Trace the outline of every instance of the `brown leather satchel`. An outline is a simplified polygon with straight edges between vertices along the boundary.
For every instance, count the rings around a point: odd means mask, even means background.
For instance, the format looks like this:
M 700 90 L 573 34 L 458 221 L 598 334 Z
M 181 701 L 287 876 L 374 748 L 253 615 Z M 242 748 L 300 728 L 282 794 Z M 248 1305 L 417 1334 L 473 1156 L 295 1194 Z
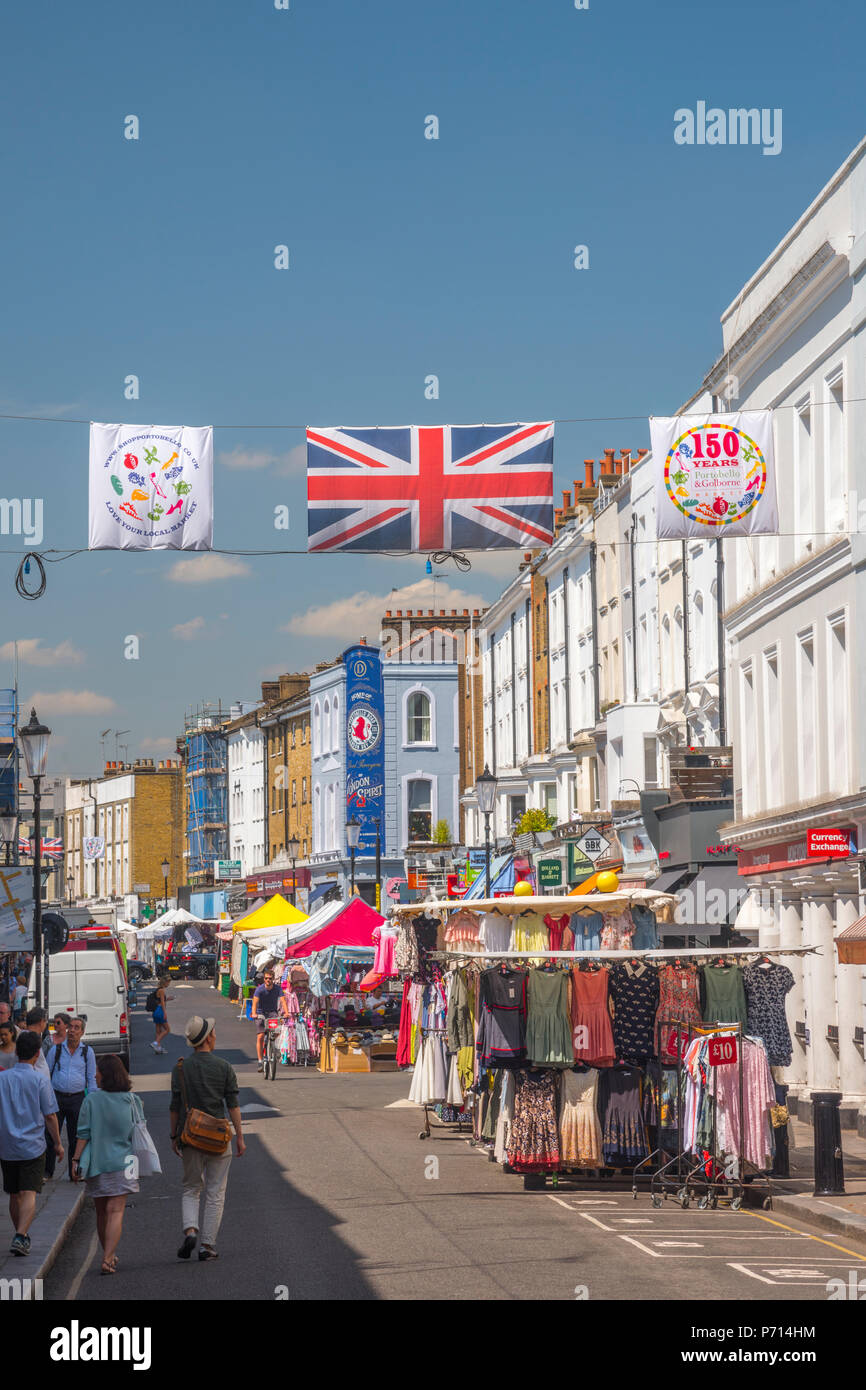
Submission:
M 231 1140 L 231 1126 L 227 1119 L 214 1117 L 201 1109 L 189 1107 L 183 1070 L 183 1059 L 178 1060 L 179 1075 L 185 1113 L 184 1126 L 180 1137 L 181 1143 L 208 1153 L 219 1155 L 224 1153 Z

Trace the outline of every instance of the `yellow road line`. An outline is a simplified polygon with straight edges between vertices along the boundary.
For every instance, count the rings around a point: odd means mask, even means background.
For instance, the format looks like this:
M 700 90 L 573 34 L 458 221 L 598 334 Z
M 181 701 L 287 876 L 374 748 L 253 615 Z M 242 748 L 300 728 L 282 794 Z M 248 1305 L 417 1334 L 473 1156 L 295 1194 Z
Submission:
M 791 1227 L 781 1222 L 758 1213 L 749 1211 L 744 1214 L 767 1222 L 800 1235 L 804 1235 L 809 1238 L 838 1250 L 862 1262 L 866 1262 L 866 1255 L 854 1252 L 834 1242 Z

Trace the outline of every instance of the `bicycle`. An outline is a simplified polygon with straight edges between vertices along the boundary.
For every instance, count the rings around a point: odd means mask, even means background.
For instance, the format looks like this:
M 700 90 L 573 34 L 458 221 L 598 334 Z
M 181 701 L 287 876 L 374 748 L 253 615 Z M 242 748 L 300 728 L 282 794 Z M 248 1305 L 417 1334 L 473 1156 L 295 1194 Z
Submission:
M 278 1054 L 278 1039 L 283 1020 L 279 1015 L 265 1017 L 265 1041 L 263 1074 L 266 1079 L 275 1080 Z

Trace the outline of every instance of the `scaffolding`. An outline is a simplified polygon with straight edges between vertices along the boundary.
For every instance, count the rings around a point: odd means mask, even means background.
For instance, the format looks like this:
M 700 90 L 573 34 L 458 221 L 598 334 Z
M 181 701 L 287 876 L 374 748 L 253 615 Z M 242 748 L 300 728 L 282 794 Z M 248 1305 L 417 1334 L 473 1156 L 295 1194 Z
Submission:
M 228 832 L 227 815 L 227 749 L 224 728 L 231 714 L 218 703 L 204 702 L 185 716 L 183 738 L 187 881 L 212 880 L 214 860 L 227 857 Z

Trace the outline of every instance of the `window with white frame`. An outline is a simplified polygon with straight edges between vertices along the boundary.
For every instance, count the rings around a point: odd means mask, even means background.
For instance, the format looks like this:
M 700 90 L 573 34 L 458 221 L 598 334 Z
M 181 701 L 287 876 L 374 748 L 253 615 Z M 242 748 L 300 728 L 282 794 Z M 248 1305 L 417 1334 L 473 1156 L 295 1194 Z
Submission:
M 846 621 L 846 613 L 840 612 L 827 618 L 828 678 L 827 706 L 829 715 L 827 723 L 828 735 L 828 753 L 829 791 L 836 793 L 846 793 L 849 789 L 849 666 Z
M 408 839 L 410 843 L 432 841 L 432 784 L 428 778 L 416 778 L 408 781 L 406 785 L 406 804 Z
M 797 404 L 795 409 L 794 474 L 795 483 L 794 491 L 797 498 L 795 548 L 795 555 L 797 559 L 805 553 L 815 528 L 815 503 L 813 439 L 811 401 L 807 398 Z
M 428 744 L 432 742 L 432 708 L 430 695 L 424 691 L 414 691 L 408 695 L 406 705 L 406 743 L 411 744 Z
M 694 596 L 694 629 L 693 664 L 694 674 L 701 679 L 706 673 L 706 631 L 703 593 L 697 591 Z
M 761 806 L 760 771 L 758 760 L 757 723 L 756 698 L 752 662 L 742 664 L 740 671 L 741 698 L 740 703 L 740 719 L 742 754 L 742 793 L 743 815 L 754 814 Z
M 331 722 L 330 703 L 327 697 L 324 702 L 322 720 L 322 741 L 321 750 L 323 754 L 329 753 L 332 749 L 332 735 Z
M 314 758 L 320 756 L 321 752 L 321 713 L 318 701 L 316 701 L 313 708 L 312 725 L 312 749 Z
M 644 746 L 644 789 L 655 789 L 658 785 L 658 738 L 654 735 L 645 735 L 643 740 Z
M 541 790 L 542 796 L 542 808 L 551 819 L 558 824 L 558 788 L 556 782 L 542 784 Z
M 773 647 L 763 653 L 763 738 L 765 757 L 765 786 L 766 790 L 765 805 L 768 809 L 780 804 L 782 799 L 781 728 L 781 715 L 779 684 L 779 657 L 777 648 Z
M 671 688 L 673 683 L 673 654 L 671 624 L 670 617 L 666 614 L 662 621 L 661 654 L 661 665 L 662 687 L 664 692 L 668 692 Z
M 825 379 L 824 415 L 825 505 L 824 529 L 829 532 L 842 529 L 845 525 L 847 472 L 843 386 L 843 371 L 841 365 Z
M 679 689 L 684 683 L 684 619 L 682 610 L 678 605 L 674 613 L 673 640 L 673 660 L 674 666 L 672 680 L 672 688 Z
M 813 797 L 817 791 L 817 717 L 814 633 L 812 628 L 797 634 L 797 662 L 796 685 L 797 717 L 798 794 L 801 801 Z
M 334 694 L 332 706 L 332 751 L 336 753 L 340 747 L 340 737 L 341 733 L 339 719 L 339 713 L 340 705 L 338 696 Z

